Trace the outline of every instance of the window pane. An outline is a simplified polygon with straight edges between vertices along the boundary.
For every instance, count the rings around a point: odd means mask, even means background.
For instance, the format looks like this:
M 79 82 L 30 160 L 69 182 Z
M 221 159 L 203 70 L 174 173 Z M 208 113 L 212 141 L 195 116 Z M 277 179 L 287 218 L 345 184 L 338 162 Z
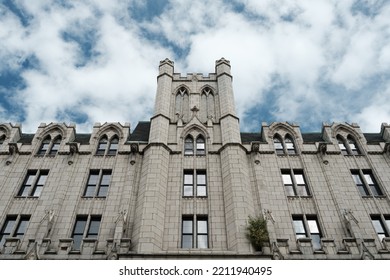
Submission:
M 192 234 L 193 230 L 192 227 L 193 223 L 192 220 L 183 220 L 183 234 Z
M 309 219 L 307 220 L 309 227 L 310 233 L 313 234 L 318 233 L 318 234 L 320 233 L 318 228 L 317 221 L 315 220 Z
M 204 185 L 200 185 L 202 186 L 197 186 L 197 196 L 207 196 L 206 186 Z
M 370 184 L 374 184 L 374 182 L 371 174 L 364 174 L 364 177 L 367 183 Z
M 208 248 L 208 236 L 206 235 L 198 235 L 197 238 L 197 248 Z
M 352 174 L 352 176 L 354 180 L 355 184 L 362 184 L 361 178 L 360 178 L 359 174 Z
M 110 184 L 111 174 L 103 174 L 102 178 L 101 185 L 108 185 Z
M 304 227 L 303 220 L 293 220 L 294 229 L 297 234 L 301 233 L 302 234 L 306 234 L 305 228 Z
M 295 174 L 295 177 L 297 184 L 305 184 L 305 182 L 304 178 L 302 174 Z
M 24 235 L 26 231 L 28 225 L 29 219 L 29 217 L 22 217 L 19 223 L 18 227 L 15 232 L 15 235 L 16 237 L 20 237 Z
M 97 174 L 90 174 L 88 182 L 88 185 L 96 185 L 98 181 L 99 175 Z
M 378 234 L 383 233 L 384 233 L 384 229 L 379 219 L 372 219 L 372 222 L 375 229 Z
M 82 238 L 83 240 L 83 235 L 74 235 L 73 238 L 73 249 L 75 250 L 79 250 L 81 246 Z
M 2 230 L 2 234 L 11 234 L 12 231 L 14 227 L 16 221 L 16 217 L 11 217 L 13 218 L 7 218 L 6 222 L 5 223 L 4 229 Z
M 314 250 L 320 250 L 321 248 L 321 236 L 318 234 L 312 234 L 311 237 Z
M 33 182 L 35 178 L 35 174 L 29 174 L 26 181 L 25 185 L 32 185 Z
M 77 222 L 76 220 L 76 224 L 74 230 L 74 232 L 72 233 L 77 234 L 83 234 L 84 232 L 87 221 L 87 220 L 86 216 L 85 218 L 78 218 Z
M 99 231 L 100 223 L 100 217 L 95 218 L 91 219 L 90 224 L 89 231 L 88 229 L 87 237 L 97 236 Z
M 182 248 L 190 248 L 194 247 L 192 245 L 192 235 L 183 235 L 182 238 Z
M 307 193 L 306 185 L 298 185 L 297 188 L 297 195 L 300 196 L 308 196 L 308 191 Z
M 39 177 L 37 184 L 40 185 L 44 185 L 46 181 L 47 177 L 47 175 L 43 174 L 42 173 Z
M 197 228 L 198 234 L 207 234 L 208 231 L 207 226 L 207 220 L 198 220 L 197 223 Z
M 184 191 L 183 195 L 186 196 L 193 196 L 193 186 L 191 185 L 185 185 L 184 187 Z
M 98 191 L 98 192 L 97 196 L 100 197 L 106 197 L 108 192 L 108 186 L 101 186 Z
M 184 184 L 191 184 L 192 186 L 193 182 L 193 175 L 191 174 L 185 174 L 184 177 Z
M 198 174 L 197 177 L 197 184 L 201 185 L 205 185 L 206 183 L 206 175 L 204 174 Z
M 87 186 L 86 190 L 85 191 L 84 196 L 89 197 L 94 196 L 95 188 L 94 184 L 93 186 Z
M 44 186 L 37 186 L 33 192 L 32 195 L 34 197 L 39 197 L 41 194 L 43 187 Z
M 292 180 L 290 174 L 282 174 L 283 182 L 285 184 L 292 184 Z
M 295 193 L 292 185 L 285 185 L 286 191 L 288 196 L 295 196 Z

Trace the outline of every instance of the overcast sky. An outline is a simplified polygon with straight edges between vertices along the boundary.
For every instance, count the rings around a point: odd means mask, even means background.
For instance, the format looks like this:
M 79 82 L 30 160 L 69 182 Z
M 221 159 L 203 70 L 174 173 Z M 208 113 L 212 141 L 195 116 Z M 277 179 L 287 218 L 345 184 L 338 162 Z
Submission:
M 133 128 L 140 121 L 149 120 L 153 112 L 159 61 L 168 58 L 175 62 L 175 72 L 186 74 L 192 72 L 208 74 L 215 71 L 215 61 L 223 57 L 231 61 L 236 105 L 242 131 L 259 132 L 262 122 L 285 121 L 298 123 L 304 132 L 320 132 L 323 122 L 339 122 L 358 123 L 364 132 L 379 132 L 382 122 L 390 122 L 390 1 L 386 0 L 260 0 L 211 0 L 207 1 L 175 0 L 77 0 L 0 0 L 0 122 L 22 123 L 23 133 L 34 133 L 41 122 L 55 122 L 76 123 L 76 132 L 91 132 L 94 122 L 130 122 Z

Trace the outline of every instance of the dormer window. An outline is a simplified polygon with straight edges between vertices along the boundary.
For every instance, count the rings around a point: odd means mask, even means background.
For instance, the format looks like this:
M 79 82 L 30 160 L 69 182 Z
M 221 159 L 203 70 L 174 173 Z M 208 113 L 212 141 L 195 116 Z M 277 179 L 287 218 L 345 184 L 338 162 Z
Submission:
M 346 140 L 345 139 L 345 138 L 340 135 L 337 135 L 336 139 L 337 139 L 340 150 L 343 155 L 360 155 L 361 153 L 358 147 L 354 138 L 350 135 L 349 134 Z
M 117 135 L 114 135 L 111 139 L 110 141 L 109 141 L 107 136 L 105 135 L 100 138 L 96 152 L 96 155 L 116 155 L 117 151 L 118 151 L 119 139 Z
M 274 147 L 275 151 L 277 155 L 284 155 L 288 154 L 289 155 L 293 155 L 297 154 L 294 141 L 292 137 L 291 136 L 287 134 L 284 139 L 279 135 L 277 134 L 273 137 Z
M 55 138 L 52 140 L 50 135 L 43 140 L 39 149 L 37 153 L 37 155 L 43 156 L 46 155 L 52 156 L 56 155 L 60 147 L 61 142 L 62 138 L 60 135 Z

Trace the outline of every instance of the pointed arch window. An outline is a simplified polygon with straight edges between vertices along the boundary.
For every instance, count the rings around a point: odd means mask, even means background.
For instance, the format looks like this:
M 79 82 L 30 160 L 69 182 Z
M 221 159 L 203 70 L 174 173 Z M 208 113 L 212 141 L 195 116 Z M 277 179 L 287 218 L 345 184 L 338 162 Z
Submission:
M 117 136 L 116 135 L 111 139 L 109 147 L 107 154 L 110 155 L 116 155 L 118 148 L 119 140 Z
M 49 136 L 47 136 L 42 142 L 37 154 L 42 156 L 46 154 L 49 149 L 51 141 L 51 137 Z
M 203 136 L 199 136 L 196 140 L 196 154 L 199 155 L 205 155 L 205 138 L 204 140 Z
M 279 135 L 275 135 L 273 139 L 274 143 L 274 148 L 277 155 L 281 155 L 284 154 L 284 150 L 282 141 Z
M 343 155 L 360 155 L 361 153 L 355 140 L 351 135 L 348 135 L 347 140 L 340 135 L 337 135 L 336 138 L 337 139 L 340 150 Z
M 297 153 L 295 146 L 295 144 L 293 138 L 289 135 L 287 134 L 284 138 L 284 140 L 280 135 L 276 134 L 275 134 L 273 138 L 274 144 L 274 148 L 277 155 L 287 155 L 285 154 L 292 155 L 296 155 Z
M 96 154 L 97 155 L 104 155 L 108 145 L 108 140 L 107 136 L 104 135 L 104 136 L 100 138 L 97 149 Z
M 192 137 L 191 136 L 187 136 L 185 139 L 184 150 L 184 154 L 187 155 L 193 155 L 194 153 L 194 141 Z
M 339 135 L 337 137 L 338 145 L 342 154 L 344 155 L 348 155 L 348 152 L 347 147 L 343 138 Z
M 49 153 L 49 155 L 56 155 L 59 149 L 61 142 L 62 138 L 61 136 L 57 136 L 59 137 L 55 138 L 51 146 Z
M 349 144 L 350 151 L 352 155 L 357 155 L 361 154 L 359 149 L 358 148 L 358 147 L 355 140 L 354 139 L 350 134 L 347 138 L 348 146 Z
M 291 136 L 287 135 L 285 138 L 285 143 L 287 152 L 289 155 L 296 154 L 296 151 L 294 142 Z

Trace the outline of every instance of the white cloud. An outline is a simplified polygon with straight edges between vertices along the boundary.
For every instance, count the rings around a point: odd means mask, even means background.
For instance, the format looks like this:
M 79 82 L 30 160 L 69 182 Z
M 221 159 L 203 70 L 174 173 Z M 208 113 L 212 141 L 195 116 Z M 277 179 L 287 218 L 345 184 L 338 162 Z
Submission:
M 390 5 L 383 5 L 375 15 L 367 16 L 352 9 L 357 5 L 352 0 L 338 1 L 237 0 L 230 3 L 223 1 L 188 1 L 172 0 L 159 15 L 151 19 L 132 19 L 130 10 L 146 8 L 145 2 L 138 0 L 78 1 L 63 5 L 43 1 L 15 1 L 27 18 L 28 23 L 23 25 L 16 15 L 0 4 L 0 73 L 5 70 L 20 71 L 26 85 L 24 89 L 14 92 L 25 111 L 24 131 L 35 131 L 40 122 L 71 121 L 78 114 L 85 123 L 78 125 L 78 130 L 91 127 L 94 122 L 116 121 L 136 123 L 151 117 L 155 94 L 158 62 L 167 57 L 175 60 L 176 71 L 209 73 L 214 71 L 214 61 L 224 56 L 231 61 L 236 103 L 243 130 L 257 131 L 262 121 L 295 121 L 306 127 L 319 126 L 313 129 L 320 130 L 321 121 L 343 120 L 351 122 L 361 121 L 368 130 L 377 122 L 386 122 L 389 115 L 386 107 L 366 95 L 389 97 L 389 91 L 383 91 L 389 85 L 390 51 L 390 24 L 388 20 Z M 247 120 L 247 112 L 256 107 L 265 109 L 272 119 Z M 30 59 L 35 66 L 28 69 L 22 67 L 26 59 Z M 0 108 L 2 117 L 13 122 L 14 118 L 5 116 L 4 109 Z M 173 52 L 180 48 L 184 56 Z M 91 56 L 85 58 L 85 47 Z M 384 85 L 379 86 L 372 81 L 379 81 Z M 374 108 L 378 108 L 379 112 L 376 116 Z M 75 37 L 66 38 L 65 33 Z

